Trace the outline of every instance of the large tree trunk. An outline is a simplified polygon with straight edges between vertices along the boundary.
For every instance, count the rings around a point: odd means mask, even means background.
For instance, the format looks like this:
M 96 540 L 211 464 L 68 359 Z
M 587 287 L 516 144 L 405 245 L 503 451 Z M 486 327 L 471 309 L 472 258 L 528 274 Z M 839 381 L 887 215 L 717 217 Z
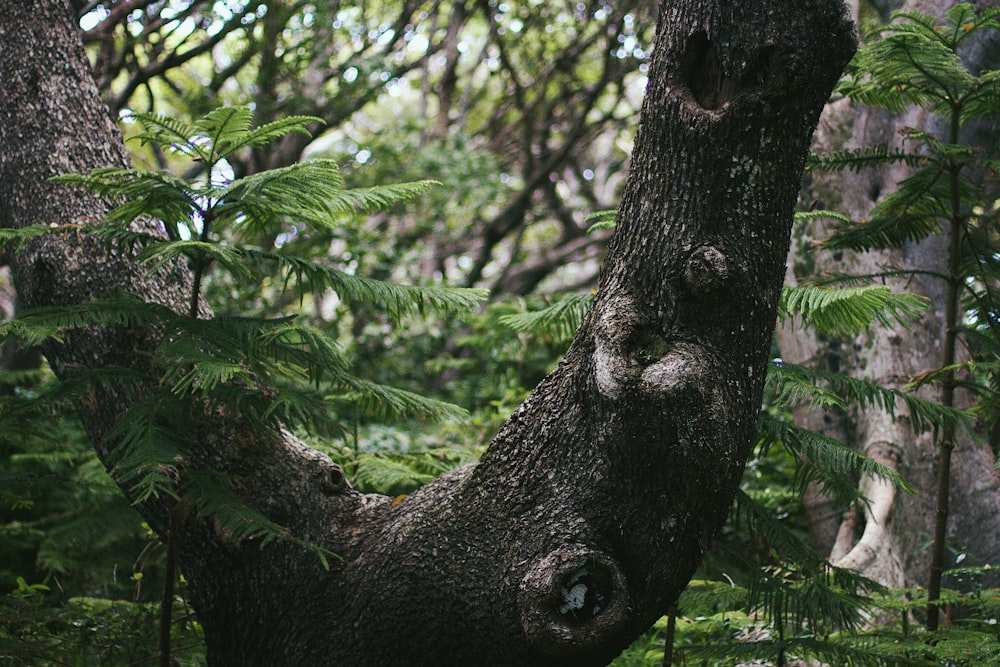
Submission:
M 323 665 L 476 664 L 505 665 L 604 664 L 669 608 L 688 580 L 730 507 L 754 432 L 803 158 L 819 113 L 855 44 L 840 0 L 677 1 L 663 3 L 632 169 L 595 305 L 562 363 L 512 416 L 478 465 L 442 477 L 400 502 L 354 492 L 334 464 L 287 434 L 250 433 L 235 417 L 206 419 L 186 467 L 227 474 L 244 501 L 301 537 L 340 555 L 326 572 L 301 546 L 231 540 L 204 517 L 180 515 L 181 562 L 213 664 Z M 119 137 L 99 100 L 65 0 L 7 1 L 0 29 L 0 225 L 86 222 L 102 215 L 102 203 L 45 182 L 53 174 L 125 162 Z M 24 306 L 75 303 L 123 286 L 182 310 L 187 276 L 145 276 L 121 254 L 103 254 L 83 236 L 66 235 L 33 242 L 17 252 L 13 273 Z M 140 373 L 149 332 L 91 330 L 46 351 L 54 369 L 65 376 L 81 365 L 130 364 Z M 115 465 L 104 433 L 128 397 L 119 386 L 98 387 L 83 407 L 91 436 L 109 468 Z M 149 502 L 139 508 L 162 536 L 168 531 L 168 503 Z M 585 605 L 576 604 L 569 590 L 586 590 Z
M 831 499 L 811 490 L 806 497 L 815 545 L 830 555 L 832 561 L 893 587 L 927 586 L 930 557 L 928 542 L 934 530 L 938 467 L 938 448 L 930 433 L 914 435 L 902 405 L 895 420 L 873 407 L 860 414 L 803 412 L 795 417 L 804 426 L 837 436 L 902 474 L 915 490 L 913 494 L 897 493 L 886 483 L 866 478 L 859 483 L 871 504 L 846 514 Z M 878 328 L 849 341 L 789 327 L 779 328 L 779 343 L 784 359 L 798 363 L 811 363 L 874 380 L 884 386 L 900 389 L 921 373 L 940 366 L 945 337 L 945 283 L 932 274 L 947 275 L 949 237 L 946 232 L 897 250 L 862 253 L 813 251 L 813 241 L 825 237 L 823 226 L 804 226 L 794 231 L 788 283 L 832 272 L 871 275 L 892 267 L 919 268 L 922 274 L 892 283 L 895 289 L 927 295 L 933 309 L 910 328 Z M 996 562 L 1000 552 L 1000 481 L 993 466 L 993 454 L 985 441 L 965 437 L 953 453 L 948 547 L 972 556 L 964 565 Z M 816 136 L 821 152 L 881 144 L 899 146 L 901 127 L 914 127 L 945 136 L 943 120 L 918 109 L 895 117 L 883 111 L 851 106 L 841 101 L 826 110 Z M 816 194 L 827 208 L 840 211 L 857 220 L 867 218 L 873 205 L 911 172 L 904 164 L 884 168 L 842 173 L 816 181 Z M 966 63 L 973 71 L 999 67 L 995 38 L 991 46 L 982 39 L 964 52 Z M 956 0 L 909 0 L 901 9 L 943 16 Z M 961 141 L 993 149 L 999 138 L 994 125 L 972 129 Z M 937 390 L 924 390 L 925 397 L 938 401 Z M 996 4 L 988 0 L 977 3 L 981 9 Z M 968 407 L 970 396 L 959 397 Z

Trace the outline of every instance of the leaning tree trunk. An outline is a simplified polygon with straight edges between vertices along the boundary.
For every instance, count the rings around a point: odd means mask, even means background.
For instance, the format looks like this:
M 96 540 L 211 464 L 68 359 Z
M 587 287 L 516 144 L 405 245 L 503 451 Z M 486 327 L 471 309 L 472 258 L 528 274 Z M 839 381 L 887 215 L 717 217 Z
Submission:
M 938 476 L 938 446 L 929 433 L 914 434 L 902 405 L 895 420 L 874 407 L 859 413 L 800 412 L 795 420 L 802 425 L 840 438 L 901 474 L 916 489 L 914 494 L 897 493 L 888 483 L 865 477 L 860 482 L 861 491 L 870 499 L 868 506 L 845 512 L 831 499 L 810 488 L 805 498 L 815 545 L 829 553 L 833 563 L 853 569 L 891 587 L 927 586 L 930 555 L 928 540 L 934 534 Z M 946 232 L 898 249 L 864 253 L 815 251 L 812 243 L 827 234 L 823 226 L 804 225 L 794 231 L 788 283 L 827 273 L 875 274 L 890 268 L 919 268 L 921 273 L 906 280 L 890 281 L 895 289 L 927 295 L 933 309 L 909 328 L 877 328 L 850 341 L 789 327 L 778 329 L 781 354 L 788 362 L 809 363 L 869 378 L 884 386 L 899 390 L 925 370 L 941 367 L 945 328 L 946 284 L 934 275 L 948 275 L 949 236 Z M 993 467 L 993 454 L 986 442 L 965 436 L 953 452 L 948 533 L 949 547 L 973 556 L 965 564 L 996 562 L 1000 552 L 1000 478 Z M 945 136 L 941 119 L 919 109 L 895 117 L 879 110 L 850 106 L 842 100 L 826 110 L 816 134 L 819 152 L 884 144 L 899 146 L 901 127 L 914 127 Z M 867 218 L 872 206 L 912 172 L 903 164 L 883 168 L 841 173 L 816 181 L 816 194 L 826 207 L 844 213 L 857 220 Z M 992 46 L 980 42 L 963 53 L 971 70 L 994 69 L 999 65 L 995 40 Z M 942 16 L 957 0 L 908 0 L 900 9 Z M 985 124 L 961 139 L 965 143 L 993 148 L 1000 139 L 993 124 Z M 938 401 L 937 391 L 923 390 L 924 397 Z M 993 0 L 979 0 L 979 9 L 994 5 Z M 958 397 L 968 407 L 971 396 Z
M 819 112 L 854 47 L 853 31 L 840 0 L 679 0 L 663 3 L 632 167 L 597 299 L 563 361 L 514 414 L 477 465 L 444 476 L 394 505 L 389 498 L 357 494 L 334 464 L 287 434 L 252 433 L 233 416 L 206 420 L 183 468 L 224 473 L 245 502 L 302 537 L 339 555 L 326 572 L 315 558 L 290 542 L 263 544 L 229 539 L 206 517 L 179 515 L 181 562 L 213 664 L 354 665 L 444 664 L 603 665 L 670 607 L 690 577 L 730 507 L 754 432 L 802 164 Z M 50 175 L 125 162 L 119 137 L 101 105 L 65 0 L 7 1 L 0 31 L 0 224 L 83 223 L 104 213 L 104 204 L 45 182 Z M 184 296 L 163 287 L 188 281 L 179 267 L 172 276 L 146 276 L 121 254 L 104 254 L 82 233 L 34 241 L 17 252 L 13 273 L 25 306 L 79 302 L 122 286 L 182 310 Z M 154 332 L 87 330 L 46 351 L 54 369 L 65 376 L 81 365 L 130 365 L 143 373 L 142 352 Z M 97 387 L 82 407 L 91 436 L 109 468 L 114 465 L 105 434 L 122 405 L 133 398 L 119 386 Z M 167 504 L 150 502 L 139 508 L 162 536 L 168 531 Z

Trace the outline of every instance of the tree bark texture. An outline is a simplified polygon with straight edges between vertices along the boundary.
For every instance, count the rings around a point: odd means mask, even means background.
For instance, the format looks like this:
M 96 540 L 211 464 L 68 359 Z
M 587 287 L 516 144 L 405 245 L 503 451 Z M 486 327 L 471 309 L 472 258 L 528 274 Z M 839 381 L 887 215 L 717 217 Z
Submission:
M 915 494 L 897 493 L 887 482 L 865 478 L 859 483 L 870 504 L 845 513 L 832 499 L 810 491 L 806 496 L 814 544 L 829 555 L 832 561 L 893 587 L 927 586 L 929 556 L 928 542 L 934 531 L 938 452 L 930 433 L 914 434 L 904 407 L 900 404 L 896 419 L 875 408 L 849 414 L 802 410 L 796 417 L 796 423 L 841 439 L 898 472 L 913 486 Z M 946 283 L 933 275 L 947 275 L 949 235 L 946 231 L 900 249 L 864 253 L 815 251 L 812 244 L 828 233 L 822 225 L 804 225 L 793 230 L 793 247 L 788 276 L 789 285 L 831 272 L 870 275 L 892 267 L 919 268 L 923 272 L 907 280 L 888 281 L 894 289 L 921 294 L 929 298 L 933 310 L 908 328 L 877 328 L 850 340 L 786 326 L 778 330 L 782 358 L 790 362 L 812 364 L 868 378 L 890 388 L 900 389 L 921 373 L 940 366 L 945 333 Z M 995 563 L 1000 554 L 1000 485 L 988 442 L 964 436 L 953 454 L 948 547 L 971 556 L 963 565 Z M 817 151 L 824 152 L 886 143 L 889 147 L 900 147 L 900 127 L 913 127 L 947 137 L 944 120 L 918 109 L 894 117 L 883 111 L 851 106 L 843 99 L 825 110 L 816 135 Z M 860 220 L 869 216 L 870 208 L 912 172 L 905 164 L 839 174 L 814 180 L 815 193 L 823 206 Z M 971 43 L 961 55 L 972 71 L 1000 67 L 1000 48 L 994 35 Z M 961 142 L 993 150 L 998 140 L 995 124 L 969 125 Z M 943 16 L 956 0 L 909 0 L 899 9 Z M 937 389 L 922 389 L 925 398 L 939 400 Z M 972 397 L 958 395 L 958 407 L 968 407 Z M 989 0 L 976 3 L 980 10 L 995 5 Z
M 336 465 L 287 434 L 250 433 L 234 416 L 207 419 L 178 474 L 192 468 L 225 474 L 244 501 L 300 537 L 340 555 L 325 571 L 316 558 L 290 542 L 233 541 L 205 517 L 188 514 L 180 522 L 180 560 L 214 665 L 605 665 L 673 604 L 730 508 L 754 432 L 803 160 L 820 111 L 854 48 L 853 28 L 840 0 L 674 1 L 661 4 L 657 38 L 632 166 L 596 301 L 563 361 L 514 414 L 477 465 L 445 475 L 398 503 L 353 491 Z M 99 99 L 65 0 L 5 1 L 0 33 L 0 224 L 85 222 L 102 216 L 104 203 L 47 183 L 47 176 L 125 162 L 120 138 Z M 126 257 L 102 253 L 81 234 L 47 238 L 25 246 L 13 262 L 22 305 L 78 303 L 121 286 L 183 310 L 189 278 L 179 266 L 171 276 L 146 276 Z M 46 351 L 54 369 L 64 376 L 78 366 L 129 365 L 142 372 L 141 352 L 154 332 L 93 330 Z M 85 407 L 89 431 L 110 470 L 114 464 L 103 434 L 130 396 L 110 385 L 95 391 Z M 150 502 L 139 508 L 162 536 L 167 529 L 167 504 Z

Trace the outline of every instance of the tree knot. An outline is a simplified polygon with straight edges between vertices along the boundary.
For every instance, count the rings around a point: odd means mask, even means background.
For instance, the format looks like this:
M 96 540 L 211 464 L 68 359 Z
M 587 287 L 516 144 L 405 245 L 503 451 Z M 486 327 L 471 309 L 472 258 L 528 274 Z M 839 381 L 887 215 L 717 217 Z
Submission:
M 698 31 L 688 39 L 681 65 L 687 86 L 694 101 L 704 110 L 717 110 L 744 92 L 756 89 L 767 83 L 779 69 L 778 50 L 772 46 L 765 47 L 752 57 L 737 63 L 735 58 L 721 52 L 716 42 L 710 39 L 704 31 Z
M 559 547 L 535 560 L 530 566 L 520 585 L 519 602 L 522 626 L 527 636 L 540 650 L 553 655 L 569 655 L 589 650 L 610 640 L 623 624 L 628 607 L 628 597 L 625 577 L 616 561 L 610 555 L 585 545 L 573 544 Z
M 697 294 L 716 291 L 727 283 L 731 272 L 729 263 L 725 254 L 717 247 L 712 244 L 695 248 L 688 258 L 684 270 L 684 284 L 692 293 Z

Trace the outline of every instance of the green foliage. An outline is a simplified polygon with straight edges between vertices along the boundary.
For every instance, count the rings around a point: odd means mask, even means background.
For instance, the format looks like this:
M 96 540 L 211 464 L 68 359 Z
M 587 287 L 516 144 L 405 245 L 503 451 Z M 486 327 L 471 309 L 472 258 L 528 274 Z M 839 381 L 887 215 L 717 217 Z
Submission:
M 506 315 L 500 318 L 500 324 L 508 326 L 521 333 L 543 334 L 559 342 L 566 342 L 571 340 L 587 311 L 593 302 L 594 296 L 592 292 L 580 295 L 570 295 L 559 300 L 547 307 L 535 311 Z
M 606 210 L 596 212 L 591 214 L 586 217 L 586 222 L 591 223 L 587 231 L 588 234 L 598 231 L 612 229 L 616 226 L 617 210 Z
M 403 452 L 381 451 L 360 454 L 356 460 L 354 478 L 360 490 L 391 495 L 407 494 L 442 474 L 465 464 L 473 463 L 477 457 L 475 451 L 465 447 L 450 446 L 425 449 L 416 448 Z
M 945 427 L 958 427 L 967 416 L 964 412 L 915 395 L 909 392 L 886 388 L 865 379 L 854 378 L 845 374 L 822 369 L 781 363 L 769 369 L 769 376 L 776 403 L 791 407 L 805 399 L 817 407 L 846 408 L 849 403 L 862 407 L 876 407 L 895 417 L 897 402 L 905 405 L 915 431 L 935 430 Z
M 1000 107 L 1000 72 L 990 71 L 975 74 L 965 69 L 957 50 L 976 32 L 1000 29 L 1000 9 L 987 9 L 977 13 L 971 4 L 961 3 L 951 8 L 941 20 L 933 16 L 909 12 L 899 13 L 889 26 L 874 28 L 868 36 L 870 44 L 858 52 L 838 90 L 856 102 L 898 113 L 914 104 L 943 117 L 949 123 L 948 136 L 942 139 L 928 132 L 908 129 L 905 134 L 911 149 L 891 151 L 884 147 L 849 151 L 814 159 L 814 164 L 826 169 L 858 168 L 898 161 L 920 168 L 898 184 L 898 188 L 875 206 L 869 219 L 854 223 L 847 222 L 824 244 L 830 248 L 871 249 L 897 247 L 908 242 L 918 241 L 940 229 L 942 221 L 954 215 L 956 206 L 972 213 L 984 200 L 982 187 L 970 175 L 977 170 L 995 171 L 995 161 L 958 142 L 958 130 L 971 121 L 994 117 Z M 989 206 L 969 216 L 968 226 L 971 230 L 987 223 Z
M 0 626 L 0 663 L 14 667 L 58 665 L 120 665 L 153 664 L 156 658 L 154 650 L 159 614 L 158 605 L 97 597 L 75 597 L 58 606 L 46 604 L 45 596 L 49 588 L 39 584 L 28 584 L 22 577 L 12 594 L 0 597 L 0 617 L 5 621 Z M 173 663 L 182 667 L 198 667 L 206 664 L 200 626 L 194 621 L 190 610 L 179 601 L 178 607 L 185 613 L 174 620 L 176 648 L 172 651 Z
M 962 108 L 961 123 L 973 118 L 993 115 L 1000 106 L 1000 72 L 987 72 L 975 77 L 962 63 L 957 51 L 969 37 L 980 31 L 1000 28 L 1000 9 L 994 8 L 977 12 L 971 3 L 960 3 L 952 7 L 941 20 L 935 16 L 913 12 L 898 12 L 889 26 L 876 28 L 869 36 L 869 45 L 860 50 L 847 71 L 848 76 L 840 84 L 839 91 L 857 102 L 899 113 L 912 106 L 925 108 L 948 118 L 955 109 Z
M 839 334 L 857 333 L 866 329 L 874 322 L 889 326 L 897 323 L 905 326 L 922 312 L 930 309 L 927 298 L 918 295 L 892 292 L 887 286 L 875 285 L 834 289 L 824 286 L 805 285 L 801 286 L 784 286 L 779 304 L 779 317 L 785 319 L 799 315 L 812 324 L 818 331 Z
M 784 286 L 779 304 L 779 316 L 783 319 L 791 319 L 798 316 L 821 332 L 845 334 L 863 331 L 876 322 L 887 325 L 895 323 L 906 325 L 929 308 L 928 299 L 919 295 L 892 292 L 887 286 L 871 285 L 835 289 L 824 285 Z M 559 341 L 567 341 L 571 339 L 593 301 L 593 293 L 567 296 L 540 310 L 507 315 L 499 321 L 521 333 L 543 334 Z
M 254 128 L 248 108 L 221 108 L 193 122 L 136 113 L 131 119 L 143 128 L 133 138 L 200 167 L 194 180 L 140 169 L 103 169 L 56 179 L 89 190 L 109 200 L 109 212 L 103 223 L 87 227 L 35 228 L 5 234 L 3 241 L 15 246 L 41 234 L 94 234 L 113 252 L 135 256 L 152 275 L 184 262 L 193 272 L 187 309 L 182 313 L 127 293 L 110 294 L 89 303 L 24 311 L 0 327 L 0 337 L 25 349 L 62 342 L 76 330 L 90 327 L 157 332 L 137 356 L 146 377 L 134 367 L 75 368 L 69 377 L 28 390 L 30 376 L 5 376 L 14 392 L 4 396 L 0 442 L 10 437 L 0 496 L 14 508 L 0 530 L 0 551 L 14 556 L 3 582 L 35 569 L 64 577 L 75 569 L 74 548 L 85 542 L 79 557 L 98 555 L 102 549 L 122 549 L 121 526 L 135 525 L 134 549 L 124 568 L 141 567 L 146 536 L 121 494 L 98 463 L 75 425 L 71 437 L 51 427 L 52 415 L 71 425 L 74 407 L 105 386 L 129 397 L 107 439 L 115 444 L 113 475 L 134 502 L 165 496 L 177 499 L 184 511 L 212 516 L 219 530 L 234 540 L 290 541 L 313 553 L 325 566 L 334 555 L 306 541 L 236 496 L 227 477 L 187 467 L 189 445 L 198 441 L 198 425 L 209 415 L 236 414 L 257 433 L 288 428 L 309 436 L 348 436 L 359 422 L 431 419 L 446 422 L 467 417 L 467 411 L 457 405 L 357 375 L 352 352 L 334 326 L 320 318 L 269 312 L 265 305 L 255 317 L 219 302 L 216 315 L 207 317 L 204 296 L 217 294 L 215 284 L 267 285 L 259 294 L 290 295 L 297 304 L 337 303 L 343 319 L 376 312 L 393 320 L 465 312 L 485 298 L 484 290 L 402 285 L 358 275 L 350 265 L 338 266 L 323 252 L 294 253 L 303 243 L 253 245 L 262 238 L 314 238 L 323 247 L 340 234 L 348 239 L 360 216 L 401 205 L 436 185 L 430 181 L 364 188 L 346 188 L 336 163 L 320 160 L 234 179 L 227 158 L 292 133 L 305 133 L 315 119 L 298 117 Z M 50 599 L 38 588 L 30 610 L 19 602 L 4 608 L 1 626 L 13 628 L 2 640 L 38 645 L 38 664 L 51 660 L 90 660 L 91 647 L 107 656 L 140 655 L 154 640 L 136 624 L 124 649 L 112 635 L 129 623 L 155 625 L 152 609 L 143 604 L 103 606 L 93 599 Z M 473 453 L 434 446 L 413 454 L 400 451 L 395 460 L 378 452 L 353 452 L 347 463 L 361 487 L 402 493 L 471 457 Z M 65 485 L 67 495 L 83 496 L 85 470 L 115 511 L 99 511 L 63 496 L 43 504 L 44 493 Z M 69 637 L 69 627 L 84 627 L 95 642 L 80 642 L 78 652 L 57 651 L 49 637 Z M 29 523 L 17 517 L 75 503 L 81 511 Z M 157 581 L 137 568 L 135 583 L 155 590 Z M 35 566 L 26 558 L 33 551 L 39 560 Z M 189 664 L 200 664 L 196 651 Z
M 995 423 L 998 405 L 992 376 L 998 360 L 996 316 L 997 254 L 995 183 L 997 160 L 977 147 L 962 144 L 963 130 L 972 122 L 990 123 L 1000 111 L 1000 77 L 996 71 L 971 72 L 963 63 L 959 51 L 974 34 L 1000 32 L 1000 8 L 977 11 L 971 3 L 958 3 L 941 18 L 913 12 L 898 13 L 890 25 L 870 32 L 870 44 L 859 52 L 839 90 L 854 101 L 898 113 L 914 105 L 939 116 L 946 128 L 941 134 L 905 127 L 901 132 L 913 171 L 873 208 L 869 219 L 858 222 L 840 221 L 824 244 L 825 248 L 870 251 L 918 243 L 932 235 L 946 233 L 950 243 L 942 267 L 931 270 L 924 266 L 894 266 L 867 279 L 906 278 L 918 275 L 938 280 L 944 291 L 942 323 L 944 332 L 939 368 L 924 371 L 909 383 L 909 390 L 932 383 L 940 384 L 942 408 L 951 409 L 956 386 L 971 387 L 980 402 L 969 414 Z M 927 628 L 930 633 L 937 631 L 946 545 L 943 539 L 948 512 L 950 462 L 957 424 L 946 415 L 923 415 L 933 423 L 938 444 L 939 471 L 935 537 L 931 543 L 927 603 Z M 969 342 L 970 360 L 962 361 L 956 352 L 964 334 Z M 886 153 L 884 163 L 900 159 Z M 840 155 L 832 161 L 847 164 Z
M 859 171 L 865 168 L 896 162 L 901 162 L 910 166 L 918 166 L 922 160 L 921 156 L 908 153 L 900 149 L 890 149 L 887 144 L 879 144 L 872 147 L 865 147 L 853 149 L 845 149 L 822 155 L 812 154 L 807 159 L 806 170 L 827 171 L 840 171 L 844 170 Z M 808 219 L 813 216 L 838 218 L 846 222 L 846 217 L 831 211 L 823 211 L 796 212 L 796 220 L 800 221 Z
M 161 377 L 153 393 L 129 408 L 111 435 L 118 441 L 118 476 L 130 480 L 138 500 L 171 492 L 171 461 L 181 460 L 199 414 L 191 409 L 236 409 L 256 428 L 276 430 L 283 426 L 314 432 L 343 432 L 336 408 L 349 401 L 377 420 L 403 415 L 450 419 L 465 413 L 457 407 L 354 376 L 336 341 L 321 329 L 291 317 L 270 318 L 223 315 L 207 319 L 198 316 L 203 280 L 210 269 L 227 273 L 234 280 L 259 282 L 267 275 L 302 298 L 318 299 L 330 289 L 346 304 L 380 307 L 396 319 L 428 307 L 442 313 L 469 309 L 484 297 L 483 291 L 403 286 L 356 276 L 316 260 L 247 246 L 245 240 L 273 234 L 292 225 L 302 233 L 312 230 L 332 232 L 347 224 L 353 214 L 385 209 L 410 199 L 434 185 L 429 181 L 346 190 L 336 164 L 325 159 L 229 180 L 225 158 L 250 147 L 263 145 L 292 132 L 307 133 L 315 118 L 295 117 L 253 129 L 250 109 L 220 108 L 191 123 L 168 117 L 138 114 L 133 117 L 144 128 L 132 138 L 186 157 L 204 168 L 205 177 L 192 182 L 159 172 L 130 169 L 98 169 L 88 175 L 63 176 L 59 180 L 84 187 L 115 203 L 97 234 L 117 250 L 132 252 L 154 272 L 177 261 L 187 261 L 196 275 L 188 313 L 182 314 L 123 295 L 76 307 L 23 313 L 0 332 L 19 335 L 34 343 L 78 326 L 153 326 L 163 331 L 162 341 L 149 354 Z M 222 507 L 208 487 L 196 493 L 197 479 L 191 478 L 187 494 Z M 164 235 L 135 226 L 137 219 L 153 216 Z M 282 531 L 270 526 L 269 534 L 280 535 Z M 234 535 L 246 530 L 233 526 Z
M 18 391 L 0 395 L 0 663 L 14 665 L 89 664 L 118 665 L 153 659 L 159 605 L 154 603 L 161 580 L 161 564 L 157 545 L 87 443 L 74 414 L 74 402 L 39 371 L 33 371 L 31 383 L 24 377 L 5 377 Z M 181 664 L 204 664 L 198 627 L 189 620 L 178 623 L 177 642 Z

